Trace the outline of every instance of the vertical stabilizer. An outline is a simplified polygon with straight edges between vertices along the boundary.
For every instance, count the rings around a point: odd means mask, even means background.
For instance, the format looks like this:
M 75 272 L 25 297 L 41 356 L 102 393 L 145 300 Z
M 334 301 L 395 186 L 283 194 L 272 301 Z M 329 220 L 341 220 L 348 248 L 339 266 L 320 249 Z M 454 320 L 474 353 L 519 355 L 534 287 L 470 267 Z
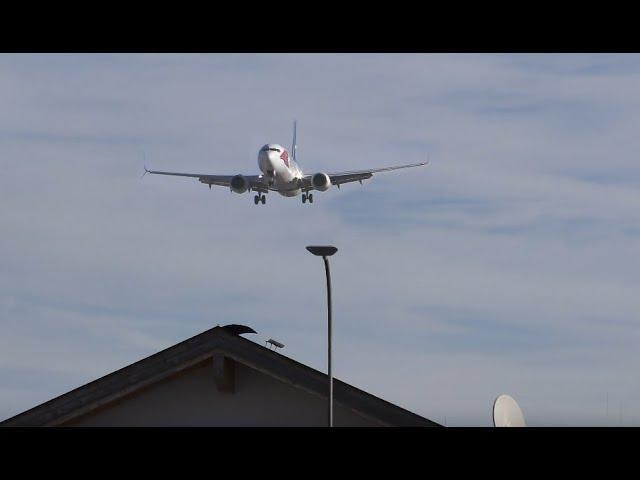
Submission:
M 296 141 L 296 128 L 297 122 L 298 121 L 294 120 L 293 127 L 293 139 L 292 144 L 291 151 L 294 161 L 296 160 L 296 150 L 297 146 Z

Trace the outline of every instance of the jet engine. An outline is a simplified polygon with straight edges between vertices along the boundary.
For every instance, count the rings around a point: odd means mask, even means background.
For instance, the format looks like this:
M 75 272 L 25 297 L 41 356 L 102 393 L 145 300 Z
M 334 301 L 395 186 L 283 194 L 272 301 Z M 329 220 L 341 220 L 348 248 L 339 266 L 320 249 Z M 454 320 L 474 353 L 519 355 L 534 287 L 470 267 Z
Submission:
M 239 174 L 232 177 L 230 181 L 230 187 L 232 191 L 239 194 L 243 193 L 247 191 L 249 187 L 249 182 L 243 175 Z
M 324 191 L 328 190 L 331 185 L 331 181 L 328 175 L 324 173 L 317 173 L 312 176 L 311 181 L 312 185 L 315 189 L 320 191 Z

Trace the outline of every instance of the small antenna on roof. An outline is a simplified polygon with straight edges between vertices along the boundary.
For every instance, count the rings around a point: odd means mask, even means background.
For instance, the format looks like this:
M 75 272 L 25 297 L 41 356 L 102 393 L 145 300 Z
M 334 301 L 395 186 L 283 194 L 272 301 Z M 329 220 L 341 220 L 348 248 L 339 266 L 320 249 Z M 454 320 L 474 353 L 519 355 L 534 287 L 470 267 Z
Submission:
M 265 341 L 265 346 L 271 350 L 272 348 L 270 347 L 272 346 L 274 347 L 273 350 L 275 350 L 279 348 L 284 348 L 284 344 L 281 343 L 273 339 L 268 339 L 270 340 Z M 266 345 L 269 344 L 268 346 Z

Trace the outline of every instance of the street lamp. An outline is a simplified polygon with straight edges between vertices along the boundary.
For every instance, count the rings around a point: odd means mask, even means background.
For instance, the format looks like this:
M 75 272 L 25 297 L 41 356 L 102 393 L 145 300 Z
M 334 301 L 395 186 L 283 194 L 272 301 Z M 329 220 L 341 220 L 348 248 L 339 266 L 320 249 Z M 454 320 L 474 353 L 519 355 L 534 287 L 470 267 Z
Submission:
M 333 427 L 333 381 L 331 365 L 332 353 L 332 319 L 331 296 L 331 286 L 330 271 L 328 257 L 331 256 L 337 252 L 337 248 L 332 246 L 307 246 L 306 249 L 313 254 L 317 256 L 322 256 L 324 261 L 327 285 L 328 322 L 328 365 L 329 387 L 329 400 L 328 413 L 329 427 Z

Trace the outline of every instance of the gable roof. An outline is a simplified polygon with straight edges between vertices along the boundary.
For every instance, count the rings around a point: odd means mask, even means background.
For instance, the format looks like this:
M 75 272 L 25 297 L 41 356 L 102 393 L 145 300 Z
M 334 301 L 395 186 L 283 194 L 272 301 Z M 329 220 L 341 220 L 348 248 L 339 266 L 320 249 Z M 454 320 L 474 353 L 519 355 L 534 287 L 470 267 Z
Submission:
M 51 426 L 60 425 L 120 399 L 209 359 L 215 354 L 221 354 L 295 387 L 325 398 L 328 394 L 328 379 L 327 375 L 249 340 L 233 334 L 224 328 L 217 326 L 168 348 L 82 386 L 1 422 L 0 426 Z M 441 426 L 436 423 L 334 378 L 334 402 L 390 426 Z

